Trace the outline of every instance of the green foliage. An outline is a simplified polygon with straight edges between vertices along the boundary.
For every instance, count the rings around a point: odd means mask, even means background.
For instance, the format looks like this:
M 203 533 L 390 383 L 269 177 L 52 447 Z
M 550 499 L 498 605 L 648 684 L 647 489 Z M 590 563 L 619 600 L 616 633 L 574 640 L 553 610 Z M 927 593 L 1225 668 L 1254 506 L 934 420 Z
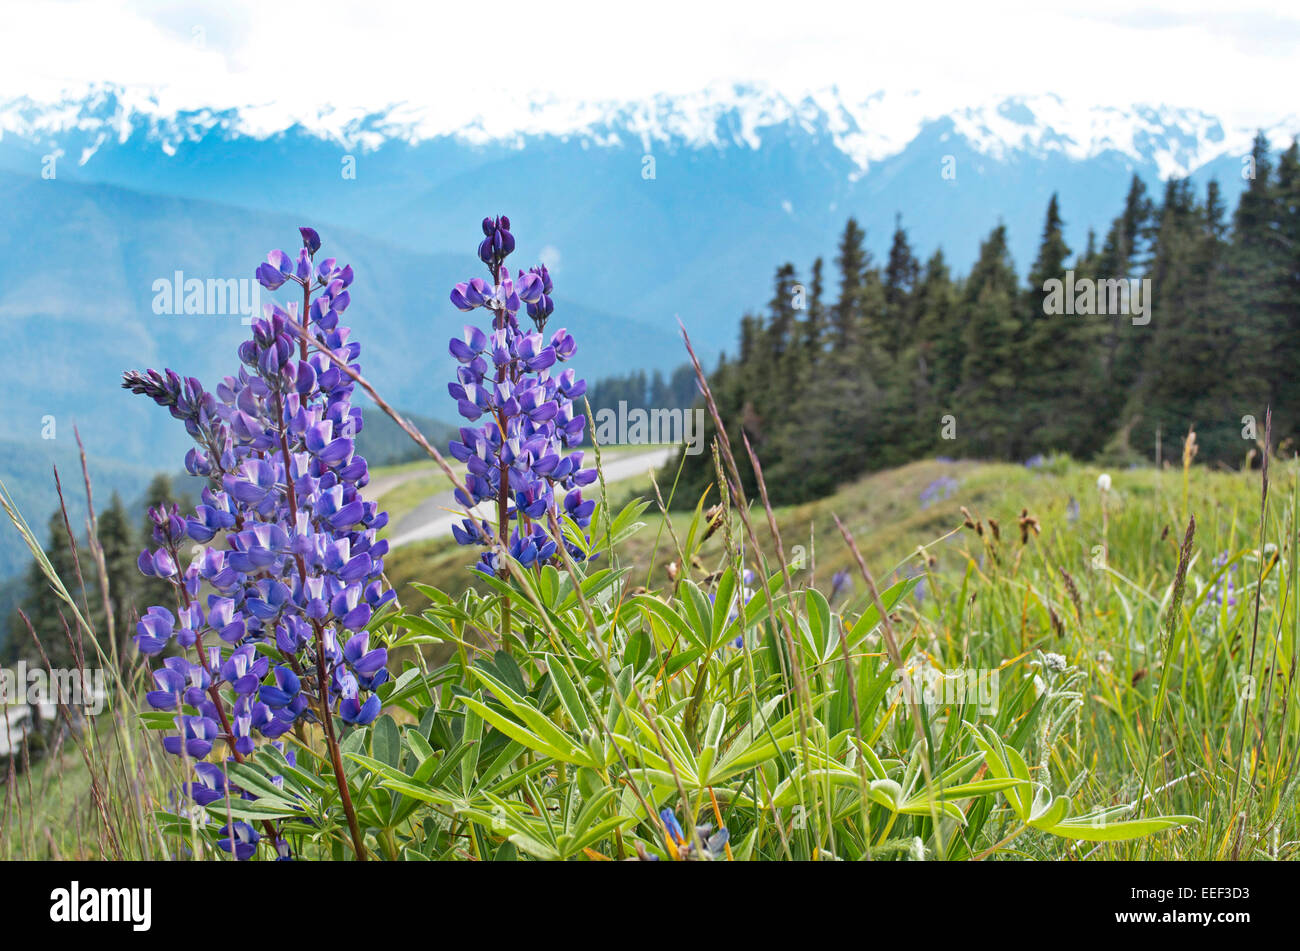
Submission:
M 1234 214 L 1228 211 L 1216 181 L 1199 197 L 1188 180 L 1170 180 L 1154 203 L 1136 175 L 1099 248 L 1095 236 L 1076 254 L 1062 237 L 1066 213 L 1053 194 L 1047 208 L 1039 250 L 1021 286 L 1009 254 L 1005 226 L 992 228 L 966 278 L 953 279 L 938 251 L 922 270 L 899 223 L 886 262 L 877 267 L 856 221 L 850 219 L 838 240 L 838 295 L 823 304 L 821 262 L 815 263 L 811 288 L 803 288 L 792 263 L 779 266 L 767 312 L 743 317 L 738 360 L 722 362 L 709 379 L 720 416 L 735 447 L 743 432 L 763 460 L 771 497 L 782 505 L 823 497 L 861 474 L 929 455 L 1016 461 L 1054 452 L 1120 462 L 1151 461 L 1195 426 L 1202 460 L 1237 466 L 1257 447 L 1243 417 L 1252 416 L 1259 440 L 1266 406 L 1274 408 L 1274 445 L 1293 445 L 1300 434 L 1300 388 L 1292 369 L 1300 360 L 1300 145 L 1294 144 L 1275 161 L 1261 135 L 1252 150 L 1253 176 Z M 1118 281 L 1150 281 L 1142 299 L 1148 316 L 1048 312 L 1046 281 L 1062 281 L 1074 305 L 1077 282 L 1094 282 L 1118 304 Z M 696 498 L 716 475 L 708 456 L 685 459 L 680 498 Z M 744 490 L 753 495 L 757 479 L 739 459 Z
M 372 635 L 389 646 L 394 678 L 381 688 L 386 712 L 370 727 L 340 727 L 344 771 L 371 859 L 594 860 L 641 857 L 726 859 L 1289 858 L 1300 836 L 1293 762 L 1300 745 L 1300 717 L 1288 671 L 1296 654 L 1296 470 L 1273 471 L 1269 518 L 1259 536 L 1257 478 L 1189 471 L 1187 503 L 1199 521 L 1180 599 L 1174 593 L 1184 501 L 1180 481 L 1150 470 L 1119 473 L 1103 498 L 1095 473 L 1057 457 L 1040 467 L 921 464 L 873 478 L 832 503 L 848 516 L 871 563 L 884 565 L 885 524 L 903 525 L 902 550 L 928 539 L 932 556 L 878 582 L 908 676 L 900 677 L 883 646 L 880 611 L 861 583 L 828 598 L 828 574 L 851 560 L 821 538 L 816 587 L 806 564 L 790 563 L 791 586 L 769 553 L 747 552 L 747 563 L 767 566 L 761 579 L 744 580 L 732 540 L 744 535 L 734 511 L 710 532 L 707 500 L 669 526 L 639 503 L 595 514 L 592 545 L 607 554 L 590 568 L 515 569 L 511 580 L 482 579 L 459 598 L 420 583 L 420 604 L 376 618 Z M 165 804 L 181 780 L 180 765 L 140 734 L 170 727 L 170 714 L 130 714 L 144 680 L 130 670 L 114 738 L 93 745 L 88 782 L 78 779 L 84 757 L 65 753 L 51 809 L 78 802 L 78 821 L 26 819 L 21 796 L 7 854 L 46 855 L 45 827 L 62 854 L 228 858 L 215 844 L 226 819 L 279 824 L 295 854 L 310 858 L 351 858 L 333 768 L 314 729 L 229 767 L 232 781 L 258 798 L 220 800 L 182 820 Z M 896 494 L 912 497 L 938 468 L 960 476 L 960 489 L 938 509 L 909 513 Z M 674 574 L 624 559 L 657 534 L 689 570 Z M 965 672 L 997 682 L 992 694 L 943 692 Z M 1262 640 L 1251 681 L 1248 644 L 1258 590 Z M 981 527 L 940 541 L 964 504 Z M 808 511 L 777 511 L 781 531 L 796 539 Z M 1016 532 L 1015 514 L 1027 506 L 1041 523 L 1041 534 Z M 97 782 L 118 837 L 90 833 L 100 822 Z M 668 838 L 657 815 L 672 809 L 688 839 Z M 903 682 L 932 686 L 930 699 L 909 705 Z M 1239 585 L 1231 605 L 1213 594 L 1230 571 Z M 510 598 L 513 634 L 502 643 L 500 614 Z M 104 768 L 124 751 L 139 763 Z

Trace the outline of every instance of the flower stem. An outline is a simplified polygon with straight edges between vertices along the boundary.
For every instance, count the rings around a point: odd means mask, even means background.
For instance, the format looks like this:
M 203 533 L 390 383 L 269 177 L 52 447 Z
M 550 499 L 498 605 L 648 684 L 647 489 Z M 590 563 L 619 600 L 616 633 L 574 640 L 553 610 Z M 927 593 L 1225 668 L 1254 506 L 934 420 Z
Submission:
M 498 528 L 497 539 L 501 549 L 501 564 L 498 569 L 498 576 L 504 578 L 508 576 L 508 570 L 504 561 L 508 548 L 508 534 L 509 530 L 508 507 L 509 500 L 508 467 L 503 463 L 500 470 L 501 485 L 498 494 Z M 511 606 L 509 597 L 505 597 L 502 603 L 501 620 L 502 625 L 501 636 L 502 648 L 508 655 L 510 651 L 511 623 Z
M 1001 840 L 974 858 L 975 861 L 982 861 L 1008 845 L 1029 828 L 1027 824 L 1023 823 Z
M 329 684 L 325 661 L 324 631 L 319 624 L 314 622 L 315 633 L 317 674 L 320 687 L 320 714 L 330 754 L 333 770 L 350 831 L 357 861 L 365 861 L 368 856 L 356 816 L 342 762 L 339 745 L 335 734 L 329 702 Z

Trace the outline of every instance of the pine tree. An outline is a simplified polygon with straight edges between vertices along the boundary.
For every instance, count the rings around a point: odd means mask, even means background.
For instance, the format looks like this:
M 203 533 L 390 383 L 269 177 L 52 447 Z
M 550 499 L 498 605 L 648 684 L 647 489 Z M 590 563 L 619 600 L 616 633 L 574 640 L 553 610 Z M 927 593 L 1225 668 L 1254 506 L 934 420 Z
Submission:
M 1163 441 L 1179 440 L 1191 425 L 1196 425 L 1199 441 L 1204 448 L 1207 420 L 1201 418 L 1208 372 L 1217 376 L 1214 364 L 1224 358 L 1211 349 L 1212 332 L 1201 311 L 1199 297 L 1205 292 L 1200 272 L 1204 260 L 1205 212 L 1197 203 L 1189 180 L 1169 180 L 1155 221 L 1149 266 L 1151 317 L 1149 325 L 1134 328 L 1133 338 L 1141 342 L 1142 364 L 1124 416 L 1135 422 L 1131 431 L 1133 450 L 1149 456 L 1159 428 Z
M 1286 326 L 1284 289 L 1289 268 L 1288 256 L 1280 226 L 1283 217 L 1267 140 L 1260 132 L 1253 143 L 1252 160 L 1255 174 L 1240 199 L 1233 222 L 1233 248 L 1229 264 L 1230 300 L 1233 307 L 1236 344 L 1239 359 L 1233 362 L 1233 370 L 1244 378 L 1242 390 L 1258 402 L 1272 402 L 1276 393 L 1284 388 L 1284 380 L 1294 374 L 1294 367 L 1283 364 L 1277 345 L 1282 342 Z M 1258 405 L 1255 412 L 1263 413 L 1263 405 Z
M 812 266 L 807 312 L 788 304 L 796 278 L 792 265 L 779 267 L 766 319 L 751 315 L 742 320 L 739 361 L 721 363 L 709 380 L 733 441 L 747 492 L 755 487 L 740 445 L 743 432 L 761 452 L 772 498 L 791 503 L 827 493 L 863 472 L 933 452 L 1011 459 L 1054 448 L 1088 458 L 1110 441 L 1107 455 L 1149 456 L 1158 430 L 1172 446 L 1195 424 L 1203 461 L 1238 463 L 1242 458 L 1241 417 L 1274 405 L 1275 443 L 1300 437 L 1290 406 L 1300 406 L 1300 376 L 1290 371 L 1300 360 L 1300 144 L 1293 144 L 1274 165 L 1262 136 L 1253 152 L 1254 177 L 1231 220 L 1218 183 L 1210 182 L 1201 203 L 1187 180 L 1165 182 L 1160 202 L 1152 202 L 1140 178 L 1131 178 L 1122 208 L 1099 242 L 1090 230 L 1084 250 L 1071 260 L 1058 198 L 1049 201 L 1039 251 L 1021 288 L 1000 225 L 982 242 L 978 259 L 966 279 L 954 282 L 940 250 L 920 269 L 899 223 L 883 272 L 873 265 L 862 229 L 850 218 L 838 239 L 838 298 L 824 304 L 821 259 Z M 957 445 L 938 439 L 940 417 L 949 413 L 957 418 Z M 1048 313 L 1044 303 L 1053 294 L 1072 313 Z M 713 480 L 712 464 L 695 466 L 703 483 Z M 1072 307 L 1066 305 L 1069 270 L 1075 279 Z
M 1231 316 L 1234 357 L 1230 364 L 1235 378 L 1235 416 L 1252 415 L 1262 421 L 1267 404 L 1274 407 L 1275 437 L 1279 441 L 1297 434 L 1296 408 L 1290 401 L 1300 390 L 1294 382 L 1296 357 L 1300 355 L 1294 336 L 1288 331 L 1295 326 L 1294 297 L 1290 294 L 1294 255 L 1288 237 L 1287 192 L 1295 188 L 1295 163 L 1284 153 L 1275 174 L 1267 140 L 1261 132 L 1254 141 L 1250 163 L 1254 173 L 1240 199 L 1233 220 L 1231 245 L 1226 263 L 1226 300 Z
M 929 394 L 929 400 L 936 405 L 948 405 L 952 395 L 960 384 L 963 348 L 957 309 L 957 292 L 942 251 L 938 249 L 927 262 L 924 274 L 917 289 L 915 307 L 917 318 L 916 334 L 916 365 L 921 384 Z
M 769 304 L 769 316 L 766 337 L 768 359 L 774 364 L 783 360 L 794 343 L 798 314 L 796 308 L 796 288 L 800 286 L 794 265 L 787 262 L 776 269 L 773 285 L 773 296 Z
M 1092 445 L 1095 390 L 1097 386 L 1097 352 L 1102 329 L 1099 322 L 1123 319 L 1082 312 L 1101 309 L 1089 304 L 1086 294 L 1080 308 L 1064 298 L 1073 291 L 1074 284 L 1067 279 L 1067 262 L 1071 252 L 1064 238 L 1064 226 L 1057 197 L 1054 193 L 1048 206 L 1038 255 L 1029 273 L 1028 284 L 1021 306 L 1022 340 L 1020 360 L 1023 367 L 1021 412 L 1029 452 L 1063 451 L 1083 456 L 1100 447 Z
M 1133 326 L 1132 322 L 1108 321 L 1104 325 L 1099 344 L 1099 389 L 1093 443 L 1104 443 L 1116 428 L 1122 428 L 1128 421 L 1121 418 L 1138 376 L 1144 354 L 1142 344 L 1150 339 L 1150 327 Z M 1130 280 L 1138 277 L 1140 270 L 1145 270 L 1146 238 L 1150 228 L 1152 209 L 1144 183 L 1135 175 L 1131 181 L 1123 210 L 1113 222 L 1096 257 L 1091 276 L 1099 280 Z
M 1262 426 L 1263 411 L 1274 395 L 1268 381 L 1247 371 L 1223 373 L 1224 366 L 1243 362 L 1243 355 L 1238 349 L 1232 310 L 1230 305 L 1227 272 L 1229 251 L 1227 213 L 1217 181 L 1211 180 L 1198 216 L 1199 231 L 1193 253 L 1193 272 L 1196 282 L 1190 304 L 1191 318 L 1186 340 L 1192 351 L 1193 366 L 1203 375 L 1200 398 L 1195 401 L 1199 442 L 1208 458 L 1238 461 L 1252 447 L 1241 440 L 1241 418 L 1255 407 Z
M 1017 280 L 1008 249 L 1005 225 L 998 225 L 981 244 L 980 254 L 965 284 L 961 309 L 963 329 L 962 381 L 956 394 L 959 411 L 955 412 L 959 447 L 967 447 L 970 455 L 1001 458 L 1021 458 L 1025 440 L 1020 429 L 1018 342 L 1020 326 L 1016 316 Z
M 109 594 L 120 652 L 128 645 L 134 629 L 134 619 L 142 610 L 135 603 L 141 577 L 137 567 L 137 559 L 140 549 L 131 536 L 130 519 L 119 495 L 115 491 L 109 505 L 99 517 L 97 535 L 102 548 L 109 582 Z
M 40 565 L 34 559 L 29 565 L 25 578 L 25 593 L 20 606 L 31 622 L 32 632 L 22 623 L 11 629 L 9 650 L 13 657 L 25 659 L 30 663 L 43 663 L 42 652 L 53 668 L 67 668 L 76 666 L 76 655 L 84 655 L 88 646 L 72 611 L 55 592 Z M 95 576 L 90 572 L 92 565 L 87 553 L 79 548 L 75 555 L 69 539 L 61 510 L 56 510 L 51 516 L 47 527 L 49 539 L 44 551 L 56 575 L 76 601 L 84 617 L 86 606 L 77 577 L 77 567 L 79 562 L 88 591 L 95 583 Z M 32 642 L 33 631 L 40 644 Z
M 870 263 L 870 255 L 864 246 L 865 234 L 853 218 L 849 218 L 840 240 L 836 265 L 839 271 L 840 285 L 839 297 L 832 310 L 831 346 L 842 352 L 853 349 L 860 343 L 861 331 L 861 306 L 865 275 Z
M 803 364 L 805 377 L 817 367 L 823 354 L 827 335 L 827 316 L 823 300 L 824 293 L 823 264 L 822 258 L 818 257 L 812 265 L 808 299 L 808 314 L 803 324 L 802 343 L 805 353 Z
M 892 357 L 896 357 L 906 341 L 911 339 L 914 320 L 913 306 L 920 275 L 920 265 L 913 253 L 905 230 L 901 227 L 901 214 L 896 220 L 891 247 L 884 274 L 883 290 L 884 298 L 885 324 L 893 331 L 886 336 L 886 352 Z
M 1300 441 L 1300 375 L 1293 369 L 1300 365 L 1300 143 L 1294 140 L 1278 161 L 1275 210 L 1278 225 L 1280 282 L 1278 302 L 1283 319 L 1282 333 L 1278 349 L 1278 360 L 1283 367 L 1290 368 L 1290 372 L 1284 373 L 1276 388 L 1275 425 L 1278 446 L 1289 439 L 1293 450 Z

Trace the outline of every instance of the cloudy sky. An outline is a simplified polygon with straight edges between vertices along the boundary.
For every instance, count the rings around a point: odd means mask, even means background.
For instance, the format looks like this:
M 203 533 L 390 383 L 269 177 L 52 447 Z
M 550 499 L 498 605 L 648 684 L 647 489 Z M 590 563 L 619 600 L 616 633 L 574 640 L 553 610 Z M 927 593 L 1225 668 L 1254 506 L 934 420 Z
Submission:
M 1300 8 L 1248 1 L 1011 3 L 998 0 L 893 3 L 804 0 L 793 2 L 702 3 L 698 0 L 496 3 L 458 2 L 257 2 L 238 0 L 202 3 L 149 0 L 5 0 L 0 47 L 0 100 L 27 95 L 42 101 L 99 81 L 155 90 L 166 108 L 258 105 L 292 114 L 318 111 L 322 104 L 373 109 L 404 102 L 435 109 L 488 114 L 526 97 L 593 100 L 638 99 L 660 93 L 679 94 L 730 81 L 759 81 L 790 95 L 835 85 L 847 96 L 920 90 L 929 104 L 969 105 L 1004 94 L 1056 93 L 1073 102 L 1099 105 L 1162 104 L 1200 108 L 1238 125 L 1268 124 L 1300 111 L 1293 101 L 1300 39 Z

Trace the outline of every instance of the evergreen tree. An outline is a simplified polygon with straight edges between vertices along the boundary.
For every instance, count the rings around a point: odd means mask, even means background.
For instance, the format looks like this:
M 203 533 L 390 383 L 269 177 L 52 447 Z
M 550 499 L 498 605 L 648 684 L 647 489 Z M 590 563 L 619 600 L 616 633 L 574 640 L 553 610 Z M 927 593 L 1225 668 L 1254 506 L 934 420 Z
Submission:
M 1019 368 L 1017 348 L 1020 325 L 1016 316 L 1017 280 L 1009 253 L 1005 226 L 999 224 L 982 243 L 979 256 L 965 284 L 961 308 L 963 332 L 962 380 L 957 393 L 957 446 L 968 447 L 971 455 L 1002 458 L 1023 458 L 1024 439 L 1021 432 L 1019 407 Z
M 796 308 L 796 287 L 800 287 L 794 265 L 788 262 L 777 268 L 774 279 L 773 297 L 769 304 L 769 319 L 767 323 L 767 359 L 774 364 L 783 360 L 795 342 L 798 316 Z
M 1134 326 L 1131 321 L 1109 321 L 1104 324 L 1098 351 L 1100 386 L 1097 418 L 1094 424 L 1094 442 L 1105 442 L 1117 422 L 1123 427 L 1128 421 L 1120 419 L 1136 382 L 1144 353 L 1142 343 L 1150 339 L 1150 327 Z M 1139 277 L 1139 264 L 1145 261 L 1146 246 L 1145 237 L 1149 231 L 1152 209 L 1144 183 L 1135 175 L 1131 181 L 1122 212 L 1113 222 L 1097 255 L 1091 276 L 1099 280 L 1128 280 Z
M 832 310 L 831 347 L 842 352 L 848 351 L 860 344 L 861 324 L 861 307 L 865 273 L 869 267 L 870 257 L 864 246 L 865 235 L 854 218 L 850 218 L 841 237 L 836 262 L 840 279 L 840 292 L 838 300 Z
M 1234 356 L 1230 365 L 1235 378 L 1236 416 L 1250 414 L 1262 421 L 1266 404 L 1274 404 L 1278 434 L 1292 435 L 1296 430 L 1295 411 L 1290 403 L 1281 403 L 1280 397 L 1298 392 L 1294 384 L 1296 344 L 1287 331 L 1296 322 L 1288 307 L 1288 289 L 1292 260 L 1286 234 L 1283 188 L 1293 189 L 1293 180 L 1283 185 L 1281 167 L 1275 177 L 1267 140 L 1262 133 L 1255 137 L 1251 156 L 1254 175 L 1240 199 L 1233 221 L 1232 245 L 1227 265 L 1228 303 L 1231 308 Z M 1287 179 L 1294 179 L 1294 168 L 1283 156 Z
M 789 503 L 822 495 L 864 472 L 934 452 L 1019 460 L 1040 451 L 1063 450 L 1082 457 L 1127 446 L 1126 458 L 1149 457 L 1158 431 L 1171 448 L 1195 424 L 1203 461 L 1240 463 L 1242 415 L 1254 415 L 1260 428 L 1265 405 L 1274 405 L 1275 443 L 1300 437 L 1290 406 L 1300 404 L 1300 376 L 1290 371 L 1300 359 L 1300 144 L 1293 144 L 1274 165 L 1261 136 L 1253 152 L 1254 176 L 1231 221 L 1218 183 L 1210 182 L 1201 203 L 1187 180 L 1169 180 L 1158 203 L 1151 201 L 1140 178 L 1131 178 L 1122 209 L 1099 240 L 1090 230 L 1083 251 L 1072 259 L 1058 198 L 1049 201 L 1038 252 L 1021 289 L 1001 224 L 988 235 L 967 278 L 954 282 L 940 250 L 920 269 L 899 223 L 883 271 L 873 266 L 862 229 L 850 218 L 839 237 L 836 265 L 840 293 L 832 303 L 823 303 L 822 261 L 813 263 L 807 313 L 789 303 L 796 279 L 792 264 L 778 268 L 766 319 L 748 315 L 741 323 L 741 358 L 710 375 L 713 391 L 737 454 L 747 492 L 755 486 L 740 444 L 742 432 L 761 453 L 772 499 Z M 957 445 L 939 440 L 940 419 L 950 412 L 957 420 Z M 696 466 L 703 484 L 713 479 L 712 464 Z
M 39 564 L 34 559 L 30 564 L 25 577 L 25 593 L 20 606 L 32 624 L 31 632 L 21 621 L 11 629 L 8 650 L 12 658 L 26 660 L 30 663 L 43 663 L 42 650 L 53 668 L 68 668 L 76 666 L 75 658 L 89 647 L 72 611 L 55 592 Z M 88 591 L 96 583 L 88 553 L 80 549 L 74 554 L 61 511 L 57 510 L 51 515 L 47 528 L 49 540 L 44 549 L 47 559 L 68 592 L 78 603 L 78 607 L 84 614 L 86 607 L 77 578 L 77 566 L 79 561 Z M 33 631 L 40 645 L 31 640 Z
M 1132 432 L 1134 450 L 1149 457 L 1159 428 L 1164 442 L 1179 440 L 1189 427 L 1195 424 L 1203 447 L 1206 420 L 1199 418 L 1206 384 L 1205 370 L 1223 357 L 1210 351 L 1211 329 L 1202 317 L 1197 297 L 1205 290 L 1197 272 L 1202 263 L 1205 222 L 1204 209 L 1197 205 L 1189 180 L 1168 181 L 1152 234 L 1151 257 L 1148 273 L 1151 281 L 1151 320 L 1148 326 L 1134 328 L 1133 338 L 1141 342 L 1142 364 L 1124 416 L 1134 421 Z
M 109 596 L 114 616 L 115 628 L 120 654 L 127 649 L 134 631 L 134 618 L 143 611 L 135 603 L 141 577 L 136 565 L 140 549 L 132 537 L 130 519 L 119 495 L 115 492 L 108 507 L 98 518 L 97 535 L 102 548 L 109 582 Z
M 825 345 L 827 334 L 827 317 L 823 299 L 824 294 L 823 261 L 820 257 L 814 261 L 811 271 L 811 281 L 807 300 L 808 308 L 807 316 L 803 324 L 802 342 L 805 352 L 802 363 L 805 377 L 819 364 Z
M 1300 143 L 1294 140 L 1278 161 L 1275 210 L 1277 220 L 1279 272 L 1278 302 L 1282 318 L 1281 336 L 1277 354 L 1280 365 L 1290 372 L 1284 372 L 1275 389 L 1276 406 L 1274 419 L 1278 445 L 1289 439 L 1292 451 L 1300 441 L 1300 375 L 1294 371 L 1300 364 Z
M 915 365 L 920 385 L 928 394 L 927 401 L 936 406 L 947 406 L 960 383 L 963 349 L 957 310 L 957 290 L 952 280 L 942 250 L 937 250 L 927 262 L 924 274 L 917 289 L 915 308 L 917 317 L 916 332 Z
M 1068 279 L 1067 264 L 1071 251 L 1064 239 L 1064 225 L 1055 193 L 1049 202 L 1038 255 L 1030 271 L 1027 289 L 1021 305 L 1023 341 L 1019 355 L 1022 371 L 1021 425 L 1025 430 L 1027 453 L 1062 451 L 1084 456 L 1095 450 L 1093 416 L 1101 322 L 1120 318 L 1099 316 L 1095 299 L 1090 303 L 1086 292 L 1081 300 L 1065 300 L 1073 295 L 1074 281 Z M 1082 283 L 1083 288 L 1093 288 L 1092 283 Z
M 920 265 L 913 253 L 905 230 L 901 227 L 901 214 L 896 220 L 891 247 L 884 274 L 884 297 L 885 323 L 893 331 L 886 336 L 886 352 L 892 357 L 896 357 L 906 342 L 912 338 L 914 315 L 913 311 L 914 297 L 920 277 Z

